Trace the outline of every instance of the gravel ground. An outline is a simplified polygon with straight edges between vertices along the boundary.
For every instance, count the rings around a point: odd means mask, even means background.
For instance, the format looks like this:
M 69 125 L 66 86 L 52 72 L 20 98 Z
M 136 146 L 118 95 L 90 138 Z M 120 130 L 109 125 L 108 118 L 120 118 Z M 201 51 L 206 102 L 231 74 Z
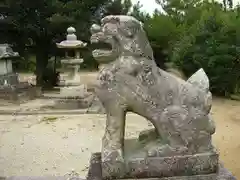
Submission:
M 72 170 L 73 169 L 83 177 L 87 174 L 89 160 L 92 152 L 100 151 L 101 145 L 101 139 L 103 135 L 105 126 L 105 115 L 82 115 L 66 117 L 67 116 L 59 116 L 19 116 L 15 117 L 11 116 L 0 116 L 0 142 L 0 176 L 23 175 L 30 175 L 34 176 L 43 175 L 63 175 Z M 139 131 L 148 128 L 148 123 L 142 118 L 135 115 L 129 115 L 126 133 L 126 137 L 134 137 L 138 135 Z
M 0 176 L 15 176 L 29 175 L 33 176 L 46 175 L 59 175 L 61 176 L 74 169 L 77 172 L 84 178 L 88 170 L 89 160 L 92 152 L 100 151 L 101 145 L 101 139 L 103 135 L 105 126 L 105 115 L 87 115 L 70 115 L 72 116 L 48 115 L 9 116 L 0 115 Z M 240 102 L 221 99 L 215 99 L 213 105 L 212 113 L 217 127 L 216 133 L 213 137 L 213 142 L 220 152 L 220 158 L 224 163 L 225 167 L 229 169 L 239 180 L 240 178 L 240 127 Z M 129 114 L 127 120 L 126 137 L 137 137 L 141 130 L 150 128 L 149 123 L 137 115 Z M 91 75 L 82 73 L 84 83 L 90 84 L 94 83 L 94 79 L 97 73 L 92 73 Z M 35 102 L 28 104 L 30 109 L 34 108 Z M 24 106 L 23 109 L 28 108 Z

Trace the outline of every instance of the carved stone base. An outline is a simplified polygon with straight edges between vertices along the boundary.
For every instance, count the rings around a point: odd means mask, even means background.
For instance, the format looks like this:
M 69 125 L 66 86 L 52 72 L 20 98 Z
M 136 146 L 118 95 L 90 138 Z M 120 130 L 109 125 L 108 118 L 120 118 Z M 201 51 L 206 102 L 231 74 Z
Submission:
M 167 177 L 178 176 L 195 175 L 215 173 L 217 171 L 219 162 L 218 161 L 219 157 L 217 153 L 213 150 L 205 153 L 193 154 L 187 154 L 181 151 L 181 147 L 176 148 L 172 148 L 169 146 L 161 144 L 161 141 L 155 140 L 145 143 L 140 142 L 136 139 L 126 139 L 125 142 L 124 154 L 123 155 L 124 161 L 116 161 L 114 152 L 108 152 L 108 156 L 113 158 L 105 158 L 101 160 L 102 174 L 102 178 L 142 178 Z M 152 153 L 155 149 L 158 153 Z
M 68 110 L 75 109 L 87 109 L 91 103 L 91 102 L 93 98 L 91 95 L 89 95 L 85 97 L 68 98 L 66 97 L 67 98 L 62 98 L 56 99 L 53 107 L 51 108 L 54 109 L 70 109 Z
M 74 110 L 79 109 L 83 110 L 83 112 L 91 114 L 105 114 L 105 110 L 101 103 L 93 92 L 89 92 L 85 97 L 77 97 L 79 96 L 71 97 L 65 97 L 58 94 L 44 94 L 43 98 L 46 99 L 51 99 L 54 101 L 51 103 L 40 108 L 43 110 L 50 110 L 48 109 L 55 110 Z
M 40 96 L 41 94 L 41 89 L 37 87 L 28 85 L 29 84 L 24 84 L 22 87 L 20 83 L 19 86 L 12 87 L 10 86 L 4 87 L 0 87 L 0 99 L 5 100 L 12 103 L 21 103 L 25 102 L 29 100 L 32 100 Z
M 18 74 L 16 73 L 7 73 L 9 74 L 0 75 L 0 98 L 1 100 L 5 100 L 11 103 L 21 103 L 34 99 L 42 94 L 41 89 L 41 88 L 34 86 L 31 85 L 26 82 L 19 82 Z
M 125 179 L 146 179 L 150 178 L 152 180 L 156 179 L 157 180 L 236 180 L 236 178 L 232 176 L 232 174 L 225 169 L 221 164 L 217 164 L 216 169 L 211 169 L 211 167 L 215 167 L 215 165 L 211 165 L 211 163 L 209 163 L 209 165 L 210 169 L 204 169 L 206 170 L 201 172 L 203 173 L 197 175 L 195 169 L 197 168 L 197 164 L 199 165 L 203 162 L 194 164 L 193 163 L 189 158 L 188 163 L 190 164 L 186 165 L 187 164 L 182 164 L 178 171 L 175 168 L 175 171 L 171 169 L 173 164 L 174 163 L 168 164 L 170 162 L 165 162 L 169 165 L 168 166 L 164 163 L 164 159 L 160 162 L 162 163 L 150 164 L 154 166 L 153 172 L 155 172 L 155 174 L 146 174 L 147 171 L 151 171 L 152 166 L 146 166 L 145 162 L 139 162 L 140 169 L 139 170 L 141 170 L 141 166 L 143 167 L 144 166 L 149 168 L 144 169 L 145 172 L 140 173 L 140 171 L 139 172 L 138 177 L 133 175 L 137 173 L 135 168 L 133 172 L 128 172 L 124 178 Z M 102 171 L 101 153 L 93 153 L 90 162 L 89 172 L 88 173 L 87 180 L 103 180 Z M 187 165 L 191 164 L 190 161 L 194 165 L 192 168 Z M 188 171 L 181 170 L 187 167 L 188 166 Z M 118 179 L 120 178 L 116 178 L 114 179 Z M 194 159 L 193 156 L 192 159 Z

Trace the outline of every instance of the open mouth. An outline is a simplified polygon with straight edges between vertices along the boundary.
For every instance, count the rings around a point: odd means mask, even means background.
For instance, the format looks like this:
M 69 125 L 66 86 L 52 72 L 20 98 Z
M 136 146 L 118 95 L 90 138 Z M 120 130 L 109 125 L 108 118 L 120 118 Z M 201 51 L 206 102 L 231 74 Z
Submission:
M 107 40 L 103 41 L 99 41 L 101 40 L 97 37 L 95 36 L 94 35 L 91 39 L 92 48 L 94 49 L 92 53 L 94 58 L 98 58 L 97 59 L 104 57 L 108 57 L 112 55 L 113 51 L 112 43 L 110 42 L 105 41 Z
M 103 42 L 100 42 L 92 44 L 93 49 L 98 50 L 108 51 L 112 51 L 112 45 L 108 43 Z
M 95 50 L 94 49 L 92 53 L 95 58 L 104 57 L 106 57 L 111 56 L 112 52 L 112 46 L 110 44 L 106 43 L 97 43 L 99 44 L 95 44 L 93 45 Z

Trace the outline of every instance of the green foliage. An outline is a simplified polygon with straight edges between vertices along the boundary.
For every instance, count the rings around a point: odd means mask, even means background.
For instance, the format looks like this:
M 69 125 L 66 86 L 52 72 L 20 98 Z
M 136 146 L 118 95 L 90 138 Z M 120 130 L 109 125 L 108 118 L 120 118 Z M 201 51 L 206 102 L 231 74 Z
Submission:
M 155 54 L 156 63 L 161 67 L 162 67 L 161 61 L 162 62 L 167 62 L 168 60 L 168 55 L 171 50 L 172 44 L 176 41 L 177 41 L 182 32 L 184 27 L 180 25 L 178 25 L 168 16 L 167 16 L 160 14 L 154 14 L 152 18 L 145 22 L 145 28 L 147 32 L 150 41 Z
M 34 0 L 18 0 L 17 2 L 14 0 L 3 0 L 4 7 L 7 7 L 7 11 L 4 11 L 6 16 L 7 21 L 15 31 L 13 39 L 9 36 L 9 41 L 15 44 L 16 50 L 23 56 L 30 52 L 24 47 L 31 46 L 32 48 L 32 53 L 36 54 L 36 64 L 37 84 L 41 85 L 44 84 L 44 73 L 48 72 L 47 66 L 49 57 L 56 54 L 56 47 L 55 43 L 64 40 L 67 27 L 74 26 L 77 30 L 77 34 L 78 38 L 86 42 L 89 42 L 90 34 L 89 28 L 93 22 L 97 22 L 104 16 L 108 14 L 127 14 L 132 6 L 131 0 L 124 0 L 123 2 L 119 0 L 44 0 L 32 1 Z M 91 51 L 83 53 L 85 61 L 83 65 L 84 68 L 96 68 L 97 64 L 91 55 Z M 28 66 L 16 66 L 19 68 L 28 68 Z M 25 61 L 29 60 L 25 57 Z M 88 47 L 89 50 L 92 47 Z
M 190 26 L 190 31 L 184 35 L 184 37 L 175 43 L 173 52 L 170 56 L 172 62 L 185 72 L 188 77 L 200 68 L 204 68 L 210 79 L 212 93 L 227 96 L 235 92 L 240 80 L 240 74 L 239 70 L 240 66 L 239 56 L 240 52 L 239 35 L 236 30 L 239 29 L 239 24 L 240 20 L 233 11 L 225 12 L 214 4 L 207 4 L 208 8 L 206 8 L 206 3 L 203 9 L 201 14 L 196 22 Z
M 33 55 L 29 53 L 28 53 L 23 56 L 13 61 L 13 67 L 14 71 L 21 72 L 34 72 L 36 68 L 36 59 L 35 55 Z
M 160 58 L 156 60 L 157 64 L 161 64 L 160 61 L 172 66 L 166 68 L 177 68 L 185 73 L 185 75 L 189 77 L 200 68 L 204 69 L 208 75 L 210 80 L 212 92 L 219 95 L 229 96 L 233 93 L 239 92 L 240 82 L 240 18 L 239 7 L 232 8 L 232 1 L 223 0 L 223 5 L 213 1 L 188 0 L 184 1 L 178 0 L 156 0 L 164 9 L 165 13 L 155 13 L 153 17 L 147 22 L 148 24 L 146 28 L 153 48 Z
M 132 7 L 132 11 L 131 11 L 130 15 L 134 17 L 143 23 L 148 22 L 146 21 L 151 19 L 150 15 L 146 13 L 141 11 L 140 8 L 141 10 L 142 6 L 139 1 L 138 3 L 133 5 Z
M 104 16 L 109 15 L 126 15 L 129 11 L 132 6 L 132 4 L 131 0 L 114 0 L 110 2 L 108 2 L 110 3 L 106 5 L 104 12 Z

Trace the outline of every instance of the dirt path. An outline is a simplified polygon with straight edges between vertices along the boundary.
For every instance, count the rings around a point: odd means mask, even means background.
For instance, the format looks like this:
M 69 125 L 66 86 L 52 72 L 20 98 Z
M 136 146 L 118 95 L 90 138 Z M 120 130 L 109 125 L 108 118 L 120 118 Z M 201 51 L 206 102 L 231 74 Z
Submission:
M 47 116 L 49 121 L 44 120 L 44 116 L 38 116 L 0 116 L 0 176 L 21 175 L 63 175 L 73 169 L 78 172 L 81 176 L 85 177 L 91 152 L 99 151 L 101 146 L 101 137 L 102 139 L 105 123 L 105 115 L 92 115 L 62 116 Z M 240 130 L 240 102 L 219 99 L 215 100 L 212 112 L 217 126 L 217 131 L 213 138 L 214 143 L 220 151 L 221 159 L 229 170 L 240 179 Z M 127 120 L 126 137 L 136 137 L 141 130 L 149 128 L 148 123 L 142 118 L 136 115 L 129 114 Z
M 214 119 L 216 123 L 216 128 L 217 126 L 216 132 L 213 138 L 213 141 L 215 145 L 218 149 L 220 153 L 220 160 L 224 162 L 225 166 L 232 171 L 232 173 L 238 178 L 236 179 L 240 179 L 240 102 L 220 99 L 218 99 L 214 101 L 214 105 L 212 111 Z

